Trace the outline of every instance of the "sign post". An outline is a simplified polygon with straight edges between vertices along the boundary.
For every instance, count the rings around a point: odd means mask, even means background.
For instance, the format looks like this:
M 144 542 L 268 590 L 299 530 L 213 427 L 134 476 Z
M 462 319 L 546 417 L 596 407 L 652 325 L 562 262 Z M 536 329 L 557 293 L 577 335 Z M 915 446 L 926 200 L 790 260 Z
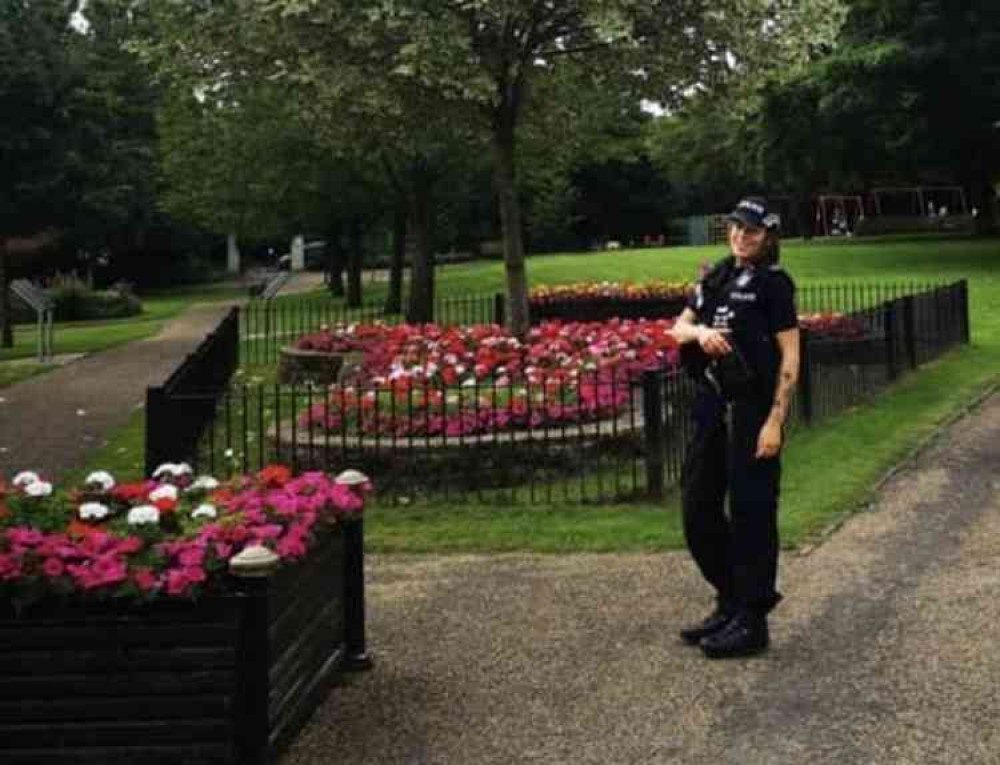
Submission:
M 53 323 L 54 305 L 51 299 L 29 281 L 23 279 L 11 281 L 10 288 L 21 300 L 35 310 L 37 316 L 38 336 L 38 361 L 43 362 L 50 360 L 53 355 Z

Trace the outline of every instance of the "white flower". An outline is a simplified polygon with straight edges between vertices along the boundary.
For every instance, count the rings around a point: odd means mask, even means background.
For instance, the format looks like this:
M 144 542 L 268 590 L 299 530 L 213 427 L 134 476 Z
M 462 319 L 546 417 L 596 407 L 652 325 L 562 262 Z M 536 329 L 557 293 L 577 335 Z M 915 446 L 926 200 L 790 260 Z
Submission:
M 40 481 L 36 481 L 24 487 L 25 493 L 33 497 L 42 497 L 51 495 L 53 491 L 53 487 L 51 483 Z
M 186 463 L 163 463 L 153 472 L 153 478 L 158 478 L 163 475 L 167 475 L 175 477 L 179 477 L 193 473 L 191 466 Z
M 196 518 L 201 517 L 205 517 L 213 519 L 217 517 L 217 510 L 212 504 L 200 504 L 192 513 L 192 517 Z
M 159 520 L 159 511 L 155 506 L 149 505 L 143 505 L 132 508 L 129 512 L 127 518 L 129 524 L 134 525 L 157 524 Z
M 173 475 L 175 466 L 174 463 L 163 463 L 154 470 L 152 478 L 156 479 L 164 475 Z
M 30 471 L 22 471 L 15 476 L 13 480 L 13 485 L 17 487 L 25 486 L 40 481 L 40 477 L 37 473 Z
M 88 502 L 81 505 L 78 510 L 81 520 L 94 519 L 100 520 L 108 516 L 110 512 L 109 508 L 103 504 L 96 502 Z
M 187 489 L 187 491 L 205 490 L 210 491 L 216 489 L 219 485 L 219 481 L 213 477 L 208 475 L 203 475 L 196 478 Z
M 149 499 L 154 502 L 163 499 L 167 499 L 176 501 L 178 496 L 178 488 L 170 484 L 161 486 L 149 493 Z
M 114 487 L 116 482 L 115 481 L 111 474 L 106 471 L 96 471 L 87 476 L 85 483 L 88 485 L 95 484 L 99 485 L 102 491 L 108 491 Z

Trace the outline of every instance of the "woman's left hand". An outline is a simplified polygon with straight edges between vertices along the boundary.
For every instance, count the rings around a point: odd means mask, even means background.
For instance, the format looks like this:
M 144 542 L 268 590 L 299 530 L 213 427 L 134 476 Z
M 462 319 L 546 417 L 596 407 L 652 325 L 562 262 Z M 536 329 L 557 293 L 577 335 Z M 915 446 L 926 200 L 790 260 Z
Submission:
M 779 423 L 769 419 L 765 423 L 761 429 L 758 438 L 756 453 L 756 458 L 760 459 L 776 457 L 780 450 L 782 442 L 782 429 Z

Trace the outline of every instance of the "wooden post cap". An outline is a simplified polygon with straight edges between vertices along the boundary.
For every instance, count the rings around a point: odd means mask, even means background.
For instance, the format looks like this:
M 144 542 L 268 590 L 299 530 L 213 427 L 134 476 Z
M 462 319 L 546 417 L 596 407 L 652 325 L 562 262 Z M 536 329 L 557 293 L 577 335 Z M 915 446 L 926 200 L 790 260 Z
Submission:
M 360 485 L 369 482 L 369 478 L 364 474 L 357 470 L 352 469 L 348 469 L 337 475 L 334 482 L 341 485 L 351 486 Z
M 267 577 L 275 571 L 280 560 L 279 556 L 264 546 L 258 545 L 251 545 L 244 549 L 230 560 L 229 565 L 230 572 L 235 576 L 251 578 L 256 577 Z

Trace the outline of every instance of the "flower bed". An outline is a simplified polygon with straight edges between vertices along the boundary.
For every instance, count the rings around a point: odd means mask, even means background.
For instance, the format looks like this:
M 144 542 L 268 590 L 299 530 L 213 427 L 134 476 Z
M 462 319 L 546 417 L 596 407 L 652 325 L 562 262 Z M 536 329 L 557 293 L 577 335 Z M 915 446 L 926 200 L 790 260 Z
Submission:
M 611 320 L 604 322 L 546 322 L 531 329 L 523 343 L 496 325 L 453 327 L 372 324 L 335 327 L 304 337 L 297 346 L 312 348 L 350 348 L 363 351 L 359 384 L 331 386 L 327 395 L 298 416 L 299 439 L 308 440 L 311 433 L 328 432 L 341 436 L 418 437 L 462 438 L 475 435 L 579 426 L 621 416 L 629 408 L 633 382 L 644 370 L 674 367 L 679 361 L 678 346 L 669 333 L 674 320 Z M 867 332 L 861 323 L 841 314 L 806 314 L 799 321 L 815 338 L 858 339 Z
M 335 386 L 326 398 L 301 414 L 298 423 L 302 428 L 398 437 L 439 435 L 456 437 L 528 428 L 544 428 L 592 422 L 618 414 L 631 395 L 630 382 L 645 369 L 663 368 L 677 364 L 677 345 L 669 333 L 672 321 L 611 321 L 602 323 L 546 323 L 531 330 L 523 343 L 496 325 L 444 328 L 434 325 L 406 326 L 365 325 L 362 331 L 368 342 L 362 367 L 370 384 L 362 386 Z M 358 330 L 345 327 L 328 331 L 334 335 Z
M 274 467 L 221 484 L 207 477 L 194 478 L 186 465 L 166 465 L 152 482 L 118 485 L 105 473 L 93 473 L 82 488 L 61 494 L 34 473 L 22 473 L 0 491 L 0 586 L 5 597 L 0 605 L 0 755 L 4 762 L 179 762 L 224 763 L 262 762 L 291 738 L 321 698 L 338 671 L 351 663 L 364 667 L 363 578 L 361 475 L 349 470 L 336 481 L 317 473 L 293 477 L 284 468 Z
M 535 287 L 529 293 L 530 314 L 534 323 L 553 319 L 570 320 L 602 321 L 613 318 L 630 319 L 674 318 L 682 311 L 692 288 L 689 284 L 659 281 L 638 284 L 629 282 L 591 282 Z
M 799 326 L 809 332 L 810 342 L 809 351 L 811 362 L 829 366 L 874 365 L 886 363 L 886 347 L 884 337 L 873 336 L 866 325 L 857 318 L 838 313 L 813 313 L 799 316 Z

